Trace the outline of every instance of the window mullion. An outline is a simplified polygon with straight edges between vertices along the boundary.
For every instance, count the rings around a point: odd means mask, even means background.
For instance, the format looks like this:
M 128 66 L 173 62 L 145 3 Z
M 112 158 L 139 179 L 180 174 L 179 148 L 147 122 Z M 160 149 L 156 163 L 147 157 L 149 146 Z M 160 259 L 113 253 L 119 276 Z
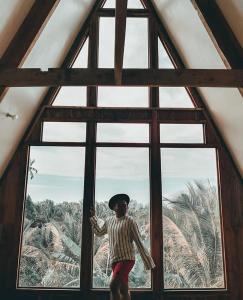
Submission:
M 81 266 L 80 286 L 82 290 L 87 291 L 91 289 L 92 285 L 92 264 L 93 254 L 92 243 L 93 237 L 92 233 L 89 219 L 90 213 L 90 208 L 94 206 L 95 188 L 95 173 L 96 151 L 95 145 L 96 139 L 96 122 L 91 120 L 87 122 L 86 140 L 87 146 L 86 145 L 85 164 L 84 185 L 83 208 L 83 224 L 82 237 Z M 88 64 L 88 68 L 97 68 L 98 64 L 98 32 L 99 30 L 98 17 L 99 16 L 95 15 L 92 23 L 90 29 Z M 87 87 L 87 106 L 90 107 L 90 106 L 95 107 L 97 106 L 97 87 Z
M 160 137 L 158 117 L 158 112 L 153 110 L 152 115 L 152 122 L 150 126 L 150 141 L 151 145 L 150 150 L 150 168 L 151 196 L 151 242 L 152 240 L 151 250 L 156 266 L 153 271 L 152 282 L 152 286 L 155 293 L 159 292 L 162 287 L 163 278 L 162 265 L 163 262 L 162 257 L 162 204 L 161 197 L 162 193 L 161 180 L 160 157 Z M 158 38 L 156 26 L 154 20 L 151 15 L 149 18 L 149 28 L 148 32 L 149 44 L 149 69 L 158 69 Z M 158 87 L 149 87 L 149 108 L 159 108 L 159 91 Z

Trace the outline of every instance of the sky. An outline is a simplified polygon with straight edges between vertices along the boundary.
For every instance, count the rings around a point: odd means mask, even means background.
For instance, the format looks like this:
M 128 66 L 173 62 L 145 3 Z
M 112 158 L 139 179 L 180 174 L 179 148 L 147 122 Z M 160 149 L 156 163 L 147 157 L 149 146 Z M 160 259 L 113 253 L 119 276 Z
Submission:
M 33 166 L 38 170 L 33 179 L 28 178 L 28 187 L 27 191 L 35 203 L 46 199 L 50 199 L 57 203 L 65 201 L 72 202 L 80 201 L 83 197 L 84 158 L 85 154 L 84 148 L 78 147 L 49 147 L 31 146 L 30 158 L 35 160 Z M 149 152 L 148 148 L 124 148 L 118 147 L 114 148 L 102 147 L 97 148 L 96 169 L 96 187 L 95 194 L 97 202 L 106 201 L 113 195 L 117 193 L 128 193 L 132 199 L 144 204 L 149 203 Z M 186 190 L 186 184 L 195 180 L 209 180 L 215 185 L 217 181 L 216 157 L 214 149 L 197 148 L 190 149 L 176 148 L 163 148 L 161 152 L 162 187 L 163 191 L 163 196 L 171 197 L 175 194 Z

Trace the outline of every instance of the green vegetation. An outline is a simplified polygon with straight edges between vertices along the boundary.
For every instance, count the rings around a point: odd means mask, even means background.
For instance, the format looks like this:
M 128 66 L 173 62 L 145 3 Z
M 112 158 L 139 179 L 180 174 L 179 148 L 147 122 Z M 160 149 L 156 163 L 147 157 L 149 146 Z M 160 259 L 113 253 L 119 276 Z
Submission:
M 188 193 L 182 193 L 171 199 L 163 198 L 163 212 L 164 268 L 165 288 L 220 288 L 224 287 L 222 256 L 218 202 L 216 189 L 208 184 L 208 186 L 198 183 L 188 184 Z M 43 287 L 72 288 L 79 287 L 80 257 L 81 245 L 82 202 L 71 203 L 65 202 L 56 204 L 49 199 L 35 204 L 28 194 L 26 200 L 22 247 L 19 275 L 19 287 Z M 99 288 L 108 287 L 111 273 L 108 256 L 109 250 L 107 235 L 101 238 L 94 237 L 94 255 L 93 286 Z M 129 206 L 129 213 L 137 221 L 144 244 L 149 249 L 150 243 L 149 208 L 133 200 Z M 135 287 L 150 287 L 150 272 L 145 271 L 140 257 L 138 256 L 134 267 L 130 275 L 130 286 Z M 109 203 L 103 202 L 96 205 L 96 211 L 99 218 L 104 219 L 113 213 L 107 209 Z

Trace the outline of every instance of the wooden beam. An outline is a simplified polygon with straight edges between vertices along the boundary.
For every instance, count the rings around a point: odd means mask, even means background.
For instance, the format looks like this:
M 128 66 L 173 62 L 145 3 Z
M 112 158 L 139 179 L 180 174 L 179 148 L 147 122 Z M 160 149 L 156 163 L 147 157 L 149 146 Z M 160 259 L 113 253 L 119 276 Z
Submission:
M 115 68 L 115 80 L 118 85 L 120 85 L 122 80 L 122 72 L 123 62 L 124 50 L 125 42 L 126 22 L 127 2 L 127 0 L 116 0 L 116 4 L 115 25 L 115 64 L 114 62 Z
M 120 123 L 118 122 L 135 123 L 150 123 L 152 120 L 152 112 L 155 111 L 158 113 L 158 121 L 161 123 L 204 123 L 205 121 L 202 109 L 159 109 L 150 108 L 152 109 L 144 108 L 108 108 L 72 107 L 68 107 L 46 106 L 40 118 L 43 123 L 43 121 L 50 122 L 86 122 L 90 121 L 99 122 Z
M 204 25 L 207 30 L 217 49 L 227 67 L 234 69 L 243 69 L 243 50 L 233 32 L 228 24 L 225 19 L 216 2 L 211 0 L 193 0 L 192 2 L 198 13 Z
M 145 18 L 149 16 L 149 11 L 146 9 L 137 9 L 133 8 L 135 9 L 127 9 L 127 17 L 141 18 Z M 115 17 L 115 9 L 109 8 L 104 8 L 106 9 L 101 9 L 97 12 L 100 18 L 101 17 Z
M 95 179 L 96 157 L 96 150 L 94 145 L 96 140 L 96 125 L 93 120 L 89 120 L 86 125 L 86 144 L 84 171 L 83 210 L 82 240 L 89 240 L 90 242 L 85 245 L 85 247 L 82 246 L 81 257 L 80 284 L 81 289 L 86 291 L 92 289 L 92 277 L 93 241 L 93 234 L 91 229 L 89 220 L 90 212 L 91 207 L 95 207 Z M 94 12 L 90 26 L 89 38 L 88 67 L 91 69 L 96 69 L 98 66 L 98 52 L 99 30 L 99 21 L 98 16 Z M 98 88 L 95 86 L 87 86 L 87 106 L 97 106 L 97 94 Z M 87 295 L 83 298 L 86 299 Z
M 22 24 L 10 43 L 8 47 L 2 56 L 0 60 L 0 68 L 7 67 L 18 67 L 22 65 L 25 59 L 33 47 L 39 36 L 49 19 L 55 9 L 60 1 L 61 0 L 36 0 Z M 0 103 L 6 93 L 7 89 L 0 87 Z
M 197 87 L 243 87 L 243 70 L 231 70 L 217 69 L 215 70 L 207 69 L 128 69 L 123 69 L 123 79 L 121 85 L 126 86 L 161 86 L 174 87 L 178 86 Z M 27 69 L 4 69 L 0 70 L 0 85 L 5 87 L 10 86 L 14 87 L 41 86 L 115 86 L 119 85 L 115 82 L 114 69 L 93 69 L 89 68 L 85 69 L 57 69 L 50 69 L 47 71 L 42 71 L 39 69 Z

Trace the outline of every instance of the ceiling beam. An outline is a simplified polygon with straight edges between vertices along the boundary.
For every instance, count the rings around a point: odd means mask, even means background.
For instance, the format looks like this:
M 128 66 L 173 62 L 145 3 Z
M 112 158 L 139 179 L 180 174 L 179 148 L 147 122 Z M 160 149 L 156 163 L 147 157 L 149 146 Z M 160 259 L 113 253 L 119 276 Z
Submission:
M 243 69 L 243 50 L 234 34 L 232 30 L 226 21 L 223 15 L 216 2 L 211 0 L 191 0 L 194 6 L 198 12 L 199 16 L 215 45 L 219 53 L 225 64 L 228 68 L 237 69 Z
M 135 9 L 127 9 L 127 14 L 126 12 L 127 17 L 141 18 L 145 18 L 149 16 L 149 11 L 146 9 L 139 9 L 133 8 Z M 109 8 L 102 8 L 97 12 L 100 17 L 115 17 L 115 9 Z
M 174 87 L 178 86 L 195 87 L 243 87 L 243 70 L 232 70 L 218 69 L 214 70 L 210 69 L 123 69 L 123 77 L 121 85 L 126 86 L 161 86 Z M 0 70 L 0 86 L 11 87 L 52 86 L 52 87 L 59 86 L 115 86 L 119 85 L 115 80 L 114 69 L 93 69 L 89 68 L 81 69 L 63 69 L 57 68 L 46 71 L 42 71 L 39 69 L 26 69 L 8 69 Z
M 115 23 L 115 64 L 114 62 L 115 68 L 115 80 L 118 85 L 121 84 L 122 76 L 123 59 L 124 55 L 125 38 L 126 26 L 127 1 L 128 0 L 116 0 L 116 4 Z
M 22 24 L 10 43 L 0 60 L 0 68 L 11 67 L 17 67 L 21 66 L 29 53 L 33 47 L 39 36 L 49 19 L 55 9 L 60 1 L 61 0 L 36 0 Z M 7 89 L 0 87 L 0 103 L 6 93 Z
M 120 123 L 118 122 L 138 123 L 148 123 L 152 121 L 152 112 L 156 111 L 158 114 L 158 118 L 159 122 L 164 123 L 171 123 L 175 122 L 186 123 L 204 123 L 205 121 L 204 115 L 202 109 L 157 109 L 153 108 L 149 109 L 139 108 L 112 108 L 76 107 L 68 107 L 48 106 L 44 108 L 44 109 L 42 114 L 40 118 L 42 122 L 56 122 L 54 121 L 63 122 L 83 122 L 87 121 L 108 122 L 113 122 Z

